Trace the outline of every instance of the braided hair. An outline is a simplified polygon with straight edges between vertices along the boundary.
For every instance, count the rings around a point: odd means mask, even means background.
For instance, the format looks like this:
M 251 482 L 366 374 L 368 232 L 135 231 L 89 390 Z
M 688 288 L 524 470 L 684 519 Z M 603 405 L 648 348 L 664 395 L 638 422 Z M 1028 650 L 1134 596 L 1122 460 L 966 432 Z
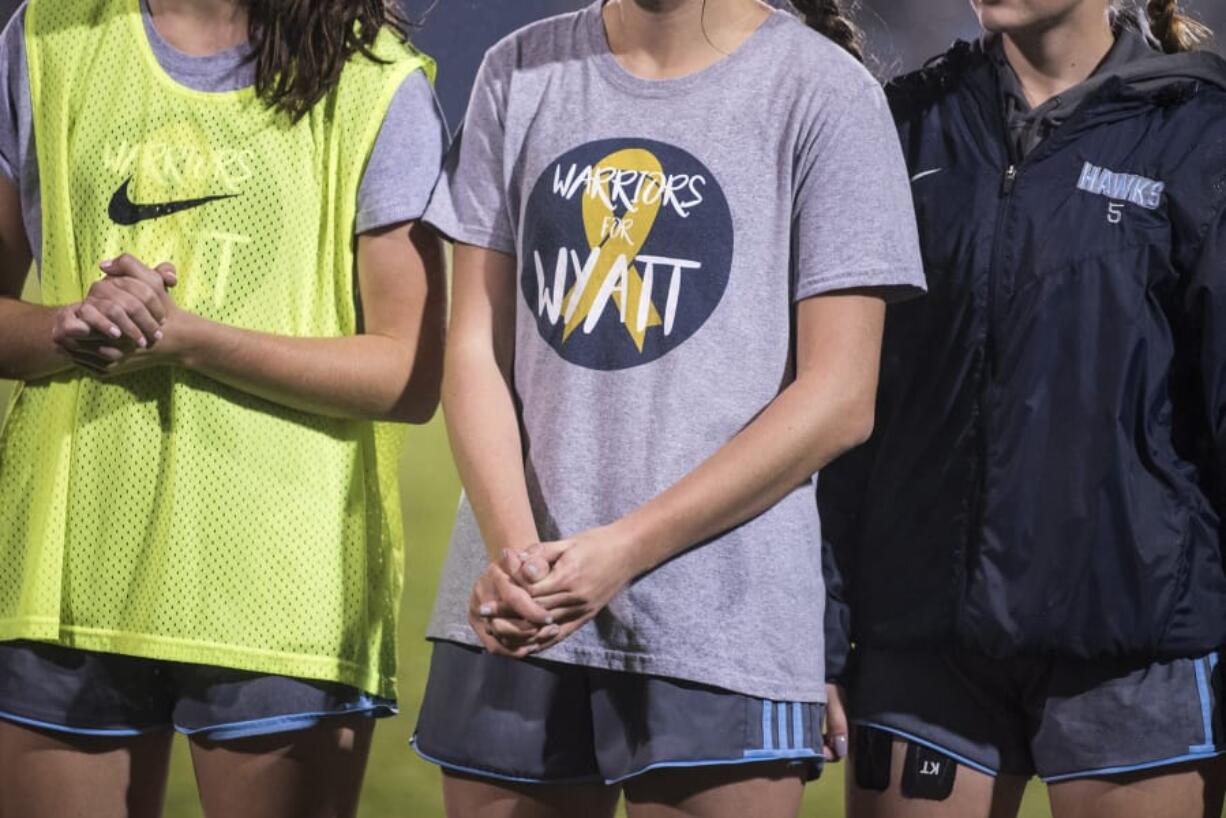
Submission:
M 1178 0 L 1147 0 L 1145 8 L 1153 35 L 1167 54 L 1194 50 L 1198 45 L 1212 36 L 1212 31 L 1205 25 L 1183 13 Z
M 792 0 L 793 4 L 808 26 L 821 33 L 843 48 L 859 61 L 864 62 L 864 55 L 861 32 L 844 12 L 840 0 Z

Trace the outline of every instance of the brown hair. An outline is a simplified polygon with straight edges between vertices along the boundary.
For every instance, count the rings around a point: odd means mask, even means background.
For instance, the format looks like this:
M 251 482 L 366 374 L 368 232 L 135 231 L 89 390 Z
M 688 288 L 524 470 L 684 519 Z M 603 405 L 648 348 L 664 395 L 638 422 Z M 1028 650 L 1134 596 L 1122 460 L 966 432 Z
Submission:
M 1153 35 L 1166 53 L 1176 53 L 1194 50 L 1202 43 L 1212 37 L 1212 31 L 1202 23 L 1183 13 L 1178 0 L 1147 0 L 1145 8 Z
M 345 63 L 357 53 L 377 61 L 372 49 L 381 28 L 390 27 L 407 39 L 409 25 L 397 11 L 394 0 L 246 0 L 249 17 L 249 36 L 253 49 L 251 59 L 255 67 L 257 93 L 265 103 L 286 113 L 296 122 L 337 86 Z
M 861 32 L 845 13 L 839 0 L 792 0 L 794 7 L 800 12 L 808 26 L 823 34 L 850 53 L 859 61 L 864 62 L 864 55 Z

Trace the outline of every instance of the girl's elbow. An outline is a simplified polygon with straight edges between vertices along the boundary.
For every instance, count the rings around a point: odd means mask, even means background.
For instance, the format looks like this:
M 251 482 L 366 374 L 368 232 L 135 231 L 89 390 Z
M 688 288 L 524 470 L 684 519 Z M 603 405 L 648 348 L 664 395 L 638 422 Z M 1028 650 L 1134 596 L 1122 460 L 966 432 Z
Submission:
M 826 455 L 836 457 L 867 442 L 874 432 L 876 419 L 876 388 L 846 387 L 837 391 L 825 388 L 826 379 L 817 382 L 817 389 L 809 394 L 804 401 L 810 414 L 808 418 L 809 431 L 807 437 L 814 451 L 824 451 Z
M 394 422 L 415 426 L 422 426 L 426 425 L 431 421 L 437 413 L 437 406 L 433 409 L 424 409 L 407 412 L 402 413 L 400 417 L 395 418 Z
M 851 414 L 848 419 L 848 426 L 846 444 L 847 449 L 854 449 L 866 443 L 871 437 L 875 428 L 875 410 L 873 406 L 861 409 Z
M 441 350 L 430 350 L 428 355 L 418 355 L 414 360 L 407 362 L 407 370 L 403 382 L 404 386 L 394 409 L 395 421 L 416 425 L 423 425 L 431 421 L 439 409 L 445 387 L 444 359 Z
M 375 420 L 416 425 L 423 425 L 431 421 L 437 412 L 440 405 L 442 389 L 442 376 L 435 368 L 427 372 L 414 368 L 388 381 L 398 384 L 394 392 L 381 392 L 377 399 L 378 403 L 372 413 Z
M 409 412 L 405 422 L 415 425 L 424 425 L 432 421 L 438 412 L 441 403 L 439 393 L 436 389 L 431 396 L 421 396 L 415 401 L 411 412 Z
M 440 387 L 436 384 L 427 387 L 423 385 L 415 387 L 411 385 L 389 414 L 388 420 L 413 425 L 423 425 L 429 423 L 436 415 L 440 406 Z
M 875 398 L 861 398 L 847 403 L 839 414 L 837 449 L 844 452 L 859 447 L 868 441 L 874 432 L 875 424 Z

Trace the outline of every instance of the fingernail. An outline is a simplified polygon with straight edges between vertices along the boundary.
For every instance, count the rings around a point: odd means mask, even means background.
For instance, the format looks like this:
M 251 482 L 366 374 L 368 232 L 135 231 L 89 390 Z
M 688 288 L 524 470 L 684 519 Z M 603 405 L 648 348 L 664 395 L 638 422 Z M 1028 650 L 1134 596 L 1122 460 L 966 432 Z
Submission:
M 143 335 L 139 337 L 138 336 L 137 345 L 142 348 L 147 348 L 147 341 Z
M 844 735 L 836 735 L 833 740 L 834 748 L 837 759 L 841 760 L 846 758 L 848 754 L 848 738 Z
M 502 549 L 501 554 L 501 558 L 504 560 L 508 560 L 510 556 L 510 553 L 509 549 Z
M 108 331 L 109 335 L 114 338 L 118 338 L 122 337 L 122 331 L 117 327 L 111 327 Z
M 479 614 L 484 617 L 491 616 L 494 612 L 494 607 L 490 604 L 482 604 L 479 609 Z
M 114 261 L 109 259 L 100 261 L 100 267 L 104 270 L 108 270 L 114 265 Z
M 533 579 L 537 578 L 539 571 L 536 565 L 532 563 L 525 564 L 525 572 Z
M 560 631 L 560 627 L 556 625 L 551 625 L 542 630 L 542 636 L 547 638 L 551 638 L 557 635 Z
M 546 619 L 546 624 L 548 625 L 552 625 L 554 624 L 554 620 L 552 616 L 547 616 Z
M 157 330 L 154 335 L 155 341 L 160 341 L 163 337 L 163 333 L 161 330 Z

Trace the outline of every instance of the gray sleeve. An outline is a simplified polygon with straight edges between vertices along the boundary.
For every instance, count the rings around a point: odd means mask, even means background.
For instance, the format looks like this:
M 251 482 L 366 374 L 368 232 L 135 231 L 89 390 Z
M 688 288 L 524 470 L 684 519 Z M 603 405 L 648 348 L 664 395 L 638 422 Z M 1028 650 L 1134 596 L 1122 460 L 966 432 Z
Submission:
M 510 65 L 497 48 L 486 55 L 476 80 L 463 126 L 452 145 L 440 180 L 424 218 L 439 232 L 453 241 L 482 247 L 513 255 L 515 251 L 515 232 L 508 204 L 504 159 L 504 122 L 507 84 L 510 76 Z
M 831 291 L 855 288 L 883 288 L 885 297 L 893 299 L 917 294 L 925 289 L 914 206 L 900 142 L 882 89 L 864 72 L 860 82 L 842 87 L 847 90 L 824 101 L 799 158 L 794 217 L 794 292 L 798 300 Z
M 449 139 L 446 122 L 433 89 L 424 72 L 419 70 L 409 75 L 394 95 L 375 143 L 359 189 L 355 232 L 361 234 L 399 223 L 419 220 L 423 216 L 438 177 Z
M 21 158 L 21 116 L 29 116 L 30 109 L 24 37 L 24 22 L 25 4 L 23 3 L 13 14 L 0 37 L 0 174 L 15 184 L 19 184 Z

